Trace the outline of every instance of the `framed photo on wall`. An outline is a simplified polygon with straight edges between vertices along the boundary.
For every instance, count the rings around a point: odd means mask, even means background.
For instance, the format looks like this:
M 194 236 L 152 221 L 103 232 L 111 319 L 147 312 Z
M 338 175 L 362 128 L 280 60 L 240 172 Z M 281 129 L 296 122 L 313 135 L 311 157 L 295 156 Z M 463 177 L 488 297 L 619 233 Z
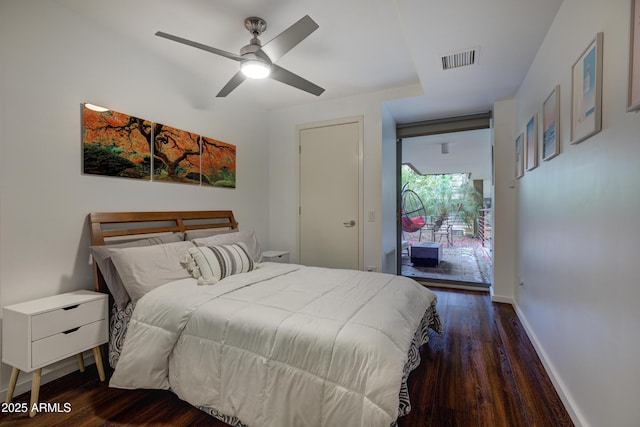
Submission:
M 515 178 L 521 178 L 524 174 L 524 164 L 525 166 L 524 157 L 524 134 L 521 133 L 515 140 Z
M 572 68 L 571 143 L 576 144 L 599 132 L 602 126 L 602 63 L 603 33 L 599 32 L 583 53 Z
M 529 171 L 535 169 L 538 165 L 537 123 L 537 114 L 534 114 L 528 122 L 526 126 L 526 132 L 525 136 L 526 140 L 526 170 Z
M 543 103 L 543 129 L 542 157 L 545 162 L 556 156 L 560 153 L 560 141 L 559 137 L 560 133 L 560 105 L 559 101 L 560 91 L 560 86 L 556 85 L 552 92 Z
M 632 111 L 640 109 L 640 0 L 631 0 L 631 31 L 630 54 L 629 88 L 628 103 L 628 111 Z

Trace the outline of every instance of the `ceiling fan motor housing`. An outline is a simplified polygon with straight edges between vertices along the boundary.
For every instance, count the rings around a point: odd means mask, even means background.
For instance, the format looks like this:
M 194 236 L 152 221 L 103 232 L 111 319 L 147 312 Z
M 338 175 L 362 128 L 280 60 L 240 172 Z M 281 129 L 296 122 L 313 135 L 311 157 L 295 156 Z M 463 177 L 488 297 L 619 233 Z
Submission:
M 243 57 L 247 54 L 253 54 L 257 51 L 262 47 L 260 41 L 257 39 L 252 39 L 250 43 L 250 44 L 243 46 L 240 50 L 240 56 L 244 56 Z
M 262 32 L 266 30 L 267 26 L 266 22 L 262 19 L 257 17 L 250 17 L 245 19 L 245 26 L 253 36 L 249 43 L 240 49 L 240 56 L 247 60 L 252 60 L 262 62 L 270 66 L 271 63 L 266 54 L 258 55 L 254 54 L 261 49 L 262 45 L 258 37 Z
M 261 35 L 267 28 L 266 20 L 265 22 L 262 18 L 257 17 L 250 17 L 245 19 L 245 28 L 255 37 Z

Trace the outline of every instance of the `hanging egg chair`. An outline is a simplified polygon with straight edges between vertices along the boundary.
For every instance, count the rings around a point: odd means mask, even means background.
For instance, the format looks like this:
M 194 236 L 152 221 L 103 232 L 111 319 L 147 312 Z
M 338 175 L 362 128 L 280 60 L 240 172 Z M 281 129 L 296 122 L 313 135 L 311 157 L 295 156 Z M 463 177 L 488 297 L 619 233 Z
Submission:
M 418 241 L 420 241 L 422 229 L 425 225 L 425 218 L 427 214 L 423 203 L 419 196 L 412 190 L 406 189 L 406 183 L 401 194 L 401 221 L 402 231 L 408 233 L 420 232 Z

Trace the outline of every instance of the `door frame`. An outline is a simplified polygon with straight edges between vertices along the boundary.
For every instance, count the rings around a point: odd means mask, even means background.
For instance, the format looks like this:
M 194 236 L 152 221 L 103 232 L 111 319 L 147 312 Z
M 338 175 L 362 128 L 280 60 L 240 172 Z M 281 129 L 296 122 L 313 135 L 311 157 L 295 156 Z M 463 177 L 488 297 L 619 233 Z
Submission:
M 296 216 L 296 249 L 297 259 L 300 260 L 301 244 L 300 240 L 301 236 L 301 226 L 300 215 L 301 217 L 300 195 L 301 187 L 300 183 L 301 177 L 300 159 L 301 149 L 301 133 L 303 130 L 354 123 L 358 125 L 359 134 L 358 149 L 358 253 L 358 266 L 359 270 L 364 270 L 364 176 L 363 172 L 364 128 L 364 116 L 349 117 L 296 125 L 295 164 L 296 171 L 295 172 L 297 178 L 295 184 L 296 209 L 298 210 Z
M 455 132 L 468 131 L 480 129 L 493 129 L 493 110 L 488 112 L 478 113 L 459 116 L 455 116 L 410 123 L 400 124 L 396 124 L 396 207 L 397 213 L 396 244 L 396 258 L 397 274 L 402 276 L 402 265 L 401 212 L 402 162 L 403 158 L 402 153 L 402 148 L 403 138 L 407 138 L 432 135 L 438 135 Z M 492 142 L 491 151 L 491 161 L 492 165 L 491 180 L 491 185 L 494 189 L 494 151 Z M 493 233 L 495 233 L 495 225 L 492 225 L 493 229 Z M 492 198 L 494 197 L 492 189 Z M 495 255 L 492 251 L 492 257 Z

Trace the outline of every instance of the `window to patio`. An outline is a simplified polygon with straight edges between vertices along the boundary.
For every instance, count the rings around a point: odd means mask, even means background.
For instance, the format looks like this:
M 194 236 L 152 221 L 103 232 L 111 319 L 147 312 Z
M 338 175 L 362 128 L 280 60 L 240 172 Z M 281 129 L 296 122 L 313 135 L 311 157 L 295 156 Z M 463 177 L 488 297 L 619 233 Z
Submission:
M 492 218 L 491 145 L 489 129 L 402 139 L 401 196 L 401 275 L 432 282 L 453 282 L 466 285 L 488 287 L 492 282 Z

